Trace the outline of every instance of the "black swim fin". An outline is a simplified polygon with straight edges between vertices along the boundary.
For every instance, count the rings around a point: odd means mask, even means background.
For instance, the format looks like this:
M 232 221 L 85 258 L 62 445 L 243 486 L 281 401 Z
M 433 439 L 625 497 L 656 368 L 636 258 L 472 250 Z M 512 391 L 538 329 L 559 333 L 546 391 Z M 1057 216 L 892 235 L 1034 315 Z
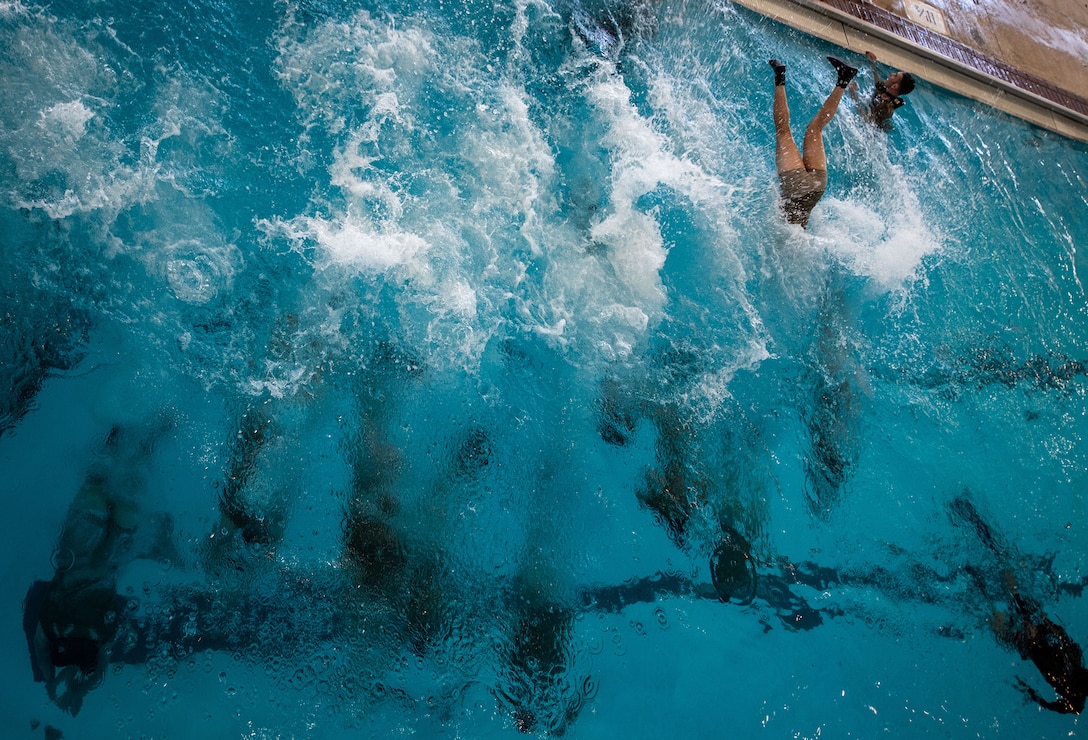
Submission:
M 775 75 L 775 86 L 780 86 L 785 84 L 785 77 L 786 67 L 785 63 L 775 59 L 769 60 L 769 65 L 773 68 Z
M 48 581 L 35 581 L 28 590 L 24 603 L 23 627 L 29 650 L 34 681 L 43 683 L 46 679 L 45 670 L 41 664 L 39 652 L 36 645 L 36 639 L 41 611 L 50 591 L 52 583 Z
M 836 57 L 828 56 L 828 60 L 836 70 L 838 77 L 836 87 L 846 88 L 848 84 L 852 81 L 858 72 L 857 68 L 851 66 L 844 61 Z

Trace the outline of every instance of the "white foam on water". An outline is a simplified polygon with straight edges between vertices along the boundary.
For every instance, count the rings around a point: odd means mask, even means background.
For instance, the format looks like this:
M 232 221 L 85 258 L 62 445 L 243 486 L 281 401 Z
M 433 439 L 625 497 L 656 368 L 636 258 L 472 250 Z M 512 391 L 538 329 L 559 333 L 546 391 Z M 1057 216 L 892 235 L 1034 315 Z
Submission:
M 512 42 L 509 64 L 513 69 L 523 62 L 530 62 L 524 43 L 527 35 L 534 22 L 540 23 L 543 18 L 554 26 L 548 30 L 553 33 L 561 27 L 562 19 L 545 0 L 515 0 L 515 17 L 507 32 Z M 530 68 L 525 71 L 531 75 L 535 70 Z
M 751 202 L 758 200 L 758 188 L 752 186 L 752 158 L 763 160 L 763 153 L 748 140 L 747 132 L 730 125 L 731 119 L 739 115 L 734 101 L 714 99 L 715 91 L 709 81 L 715 72 L 700 59 L 682 55 L 665 63 L 655 57 L 653 65 L 668 63 L 668 72 L 655 73 L 650 80 L 649 97 L 657 117 L 664 121 L 672 148 L 706 175 L 692 179 L 685 194 L 710 225 L 715 262 L 706 264 L 706 270 L 728 284 L 726 299 L 735 313 L 739 331 L 746 334 L 740 341 L 758 356 L 764 354 L 765 331 L 758 311 L 752 304 L 747 285 L 751 272 L 758 269 L 759 254 L 740 232 Z M 747 349 L 739 353 L 747 357 Z
M 885 134 L 844 110 L 839 113 L 844 139 L 843 150 L 831 152 L 831 166 L 842 169 L 847 177 L 833 177 L 834 182 L 853 182 L 848 191 L 829 189 L 813 212 L 808 230 L 831 254 L 856 275 L 867 278 L 873 290 L 884 293 L 898 293 L 909 289 L 915 280 L 921 276 L 925 259 L 942 248 L 943 240 L 935 226 L 938 222 L 935 214 L 928 213 L 917 194 L 927 187 L 923 176 L 917 176 L 890 160 Z
M 674 191 L 709 229 L 710 246 L 705 248 L 712 261 L 703 265 L 709 273 L 729 284 L 724 294 L 718 291 L 714 296 L 734 306 L 742 335 L 761 335 L 761 322 L 744 288 L 746 269 L 735 251 L 739 240 L 731 222 L 737 210 L 731 199 L 736 190 L 688 156 L 691 139 L 666 137 L 655 118 L 673 119 L 678 113 L 680 94 L 669 77 L 661 74 L 652 80 L 649 97 L 656 107 L 652 118 L 642 114 L 632 100 L 631 91 L 609 60 L 596 60 L 587 82 L 585 93 L 605 132 L 600 142 L 611 154 L 611 180 L 607 211 L 591 228 L 591 237 L 605 247 L 604 257 L 624 289 L 619 295 L 638 311 L 639 331 L 655 327 L 671 306 L 661 275 L 671 246 L 665 243 L 656 211 L 644 211 L 639 200 L 662 188 Z M 720 399 L 725 379 L 735 368 L 705 385 L 719 389 L 708 393 Z M 757 355 L 764 353 L 762 340 L 756 339 Z M 741 345 L 748 345 L 749 336 L 738 339 Z M 749 362 L 738 357 L 741 365 Z
M 194 309 L 208 306 L 229 296 L 243 261 L 233 239 L 226 237 L 204 197 L 215 189 L 233 143 L 220 124 L 224 100 L 214 84 L 186 70 L 182 64 L 152 67 L 149 80 L 132 49 L 119 42 L 108 20 L 92 20 L 78 27 L 39 10 L 17 14 L 0 29 L 0 42 L 5 48 L 0 73 L 12 95 L 0 108 L 0 144 L 16 169 L 5 199 L 11 206 L 37 211 L 56 221 L 68 219 L 80 225 L 56 229 L 56 244 L 40 246 L 55 269 L 88 276 L 83 282 L 94 299 L 97 326 L 111 319 L 123 323 L 140 338 L 133 342 L 141 351 L 181 367 L 210 387 L 230 379 L 246 351 L 244 330 L 223 339 L 229 309 L 221 311 L 221 322 L 204 322 Z M 142 266 L 150 282 L 143 278 L 127 258 Z
M 669 155 L 667 141 L 639 113 L 630 99 L 630 91 L 609 60 L 596 61 L 584 93 L 600 119 L 605 131 L 600 142 L 613 155 L 611 185 L 608 213 L 591 228 L 591 238 L 606 247 L 606 258 L 634 302 L 653 318 L 660 318 L 667 298 L 659 275 L 667 254 L 657 220 L 637 208 L 638 199 L 652 192 L 661 184 L 672 184 L 682 187 L 685 180 L 698 175 L 694 166 Z
M 44 12 L 17 13 L 16 24 L 0 31 L 0 42 L 10 49 L 6 60 L 0 64 L 0 74 L 20 104 L 0 109 L 0 146 L 5 146 L 16 168 L 17 188 L 9 196 L 15 207 L 41 210 L 55 220 L 79 214 L 99 214 L 107 228 L 119 212 L 131 205 L 156 199 L 155 187 L 162 182 L 184 188 L 184 171 L 163 167 L 157 156 L 158 145 L 165 139 L 186 134 L 194 147 L 203 150 L 209 146 L 208 137 L 219 136 L 217 92 L 179 69 L 157 68 L 155 118 L 140 129 L 125 129 L 117 121 L 115 106 L 141 84 L 124 66 L 132 61 L 132 50 L 119 42 L 107 22 L 93 24 L 79 33 Z
M 683 4 L 663 13 L 654 8 L 643 21 L 643 33 L 626 40 L 623 78 L 646 84 L 636 112 L 658 141 L 644 141 L 631 148 L 635 156 L 648 151 L 644 167 L 662 173 L 660 184 L 680 195 L 687 202 L 680 206 L 698 232 L 698 240 L 706 245 L 699 251 L 699 275 L 685 278 L 690 283 L 716 286 L 699 300 L 713 300 L 715 314 L 728 317 L 720 323 L 736 326 L 727 343 L 746 355 L 749 341 L 762 348 L 767 334 L 747 288 L 750 279 L 760 269 L 762 236 L 751 235 L 753 204 L 762 200 L 761 171 L 767 171 L 768 154 L 753 133 L 745 98 L 737 95 L 736 72 L 747 63 L 737 49 L 721 48 L 721 26 L 741 25 L 732 6 L 714 8 L 701 5 L 689 8 Z M 661 168 L 662 160 L 671 161 L 674 165 Z
M 522 221 L 519 230 L 533 257 L 539 257 L 549 250 L 553 240 L 548 233 L 551 224 L 547 220 L 556 207 L 548 187 L 554 184 L 554 163 L 548 143 L 530 117 L 524 89 L 509 82 L 502 82 L 498 88 L 497 102 L 501 105 L 494 113 L 498 126 L 471 133 L 465 149 L 466 156 L 477 168 L 486 202 L 491 202 L 510 211 L 511 216 Z
M 101 60 L 93 45 L 93 33 L 85 46 L 76 41 L 57 19 L 40 12 L 30 13 L 18 4 L 4 14 L 16 23 L 0 32 L 0 43 L 7 47 L 6 58 L 0 69 L 11 102 L 0 114 L 5 125 L 0 131 L 0 144 L 8 150 L 23 188 L 10 194 L 16 207 L 41 208 L 54 218 L 62 218 L 76 212 L 99 207 L 129 190 L 128 178 L 119 166 L 123 150 L 96 126 L 97 111 L 106 106 L 106 100 L 121 84 L 115 71 Z M 48 181 L 44 194 L 34 183 Z
M 443 298 L 455 295 L 455 314 L 472 316 L 463 280 L 443 274 L 441 263 L 449 254 L 450 242 L 431 242 L 433 223 L 420 212 L 423 202 L 408 198 L 407 205 L 398 177 L 401 166 L 391 173 L 381 165 L 412 153 L 408 141 L 416 131 L 413 75 L 431 66 L 430 38 L 421 31 L 388 29 L 362 12 L 348 26 L 328 25 L 301 42 L 289 39 L 281 43 L 283 69 L 280 74 L 294 86 L 302 118 L 309 128 L 346 137 L 335 149 L 329 169 L 330 182 L 344 200 L 321 208 L 331 215 L 306 215 L 260 222 L 264 231 L 274 239 L 284 239 L 314 264 L 331 290 L 354 274 L 363 273 L 398 285 L 398 298 L 410 293 L 419 305 L 434 309 L 429 323 L 442 312 Z M 366 105 L 364 120 L 353 123 L 338 115 L 331 118 L 324 113 L 343 109 L 342 96 L 358 96 Z M 338 62 L 340 33 L 350 38 L 357 48 L 351 68 Z M 318 89 L 312 85 L 315 77 L 323 82 Z
M 306 253 L 303 245 L 318 244 L 322 255 L 316 262 L 317 269 L 327 269 L 333 266 L 350 267 L 361 271 L 391 274 L 404 281 L 416 278 L 431 283 L 431 274 L 422 258 L 430 247 L 423 238 L 395 227 L 381 228 L 368 220 L 348 217 L 333 220 L 322 217 L 297 217 L 289 221 L 265 222 L 267 233 L 274 235 L 278 232 Z
M 269 234 L 285 238 L 323 270 L 363 271 L 400 285 L 397 301 L 423 321 L 419 338 L 460 364 L 476 362 L 489 337 L 504 327 L 541 333 L 559 344 L 601 343 L 622 354 L 648 326 L 647 315 L 661 312 L 660 280 L 651 276 L 651 288 L 637 287 L 647 253 L 657 270 L 665 257 L 653 226 L 630 211 L 635 194 L 625 193 L 626 211 L 598 231 L 626 248 L 632 235 L 622 222 L 634 224 L 635 235 L 651 233 L 649 245 L 631 252 L 620 249 L 608 269 L 587 254 L 585 235 L 576 232 L 555 200 L 557 174 L 551 145 L 530 110 L 529 97 L 516 70 L 522 59 L 517 43 L 511 55 L 513 70 L 501 70 L 468 39 L 434 33 L 420 19 L 418 27 L 393 26 L 361 12 L 347 24 L 330 24 L 295 39 L 289 22 L 281 48 L 281 77 L 295 92 L 301 119 L 313 133 L 338 137 L 328 174 L 340 197 L 330 203 L 316 197 L 314 212 L 264 224 Z M 538 5 L 524 5 L 514 20 L 514 38 L 524 38 Z M 351 61 L 343 61 L 345 37 L 349 40 Z M 609 272 L 615 272 L 622 283 L 618 292 Z M 351 115 L 328 115 L 353 107 Z M 542 13 L 543 22 L 553 23 L 552 14 Z M 646 295 L 653 306 L 641 306 Z
M 411 95 L 417 88 L 422 75 L 433 70 L 435 53 L 432 35 L 424 29 L 409 26 L 400 29 L 362 10 L 346 22 L 329 21 L 300 37 L 293 15 L 293 8 L 288 8 L 278 47 L 280 52 L 279 74 L 285 88 L 295 96 L 301 117 L 308 127 L 319 126 L 335 134 L 350 125 L 341 108 L 327 103 L 357 98 L 359 103 L 375 111 L 365 129 L 371 141 L 375 140 L 386 112 L 399 109 L 396 93 Z M 410 108 L 403 115 L 411 117 Z M 403 125 L 406 119 L 397 118 Z
M 77 141 L 83 137 L 86 129 L 86 123 L 95 116 L 94 112 L 87 108 L 81 100 L 76 100 L 68 102 L 62 102 L 41 111 L 38 123 L 39 127 L 54 134 L 63 137 L 71 142 Z
M 28 14 L 28 9 L 22 4 L 20 0 L 5 0 L 0 3 L 0 17 L 8 19 L 18 16 L 23 16 Z
M 424 81 L 449 85 L 437 53 L 440 40 L 424 27 L 395 27 L 362 11 L 344 23 L 328 22 L 298 37 L 289 16 L 280 41 L 280 77 L 295 96 L 303 124 L 316 135 L 338 138 L 328 171 L 335 201 L 327 203 L 317 195 L 313 214 L 262 221 L 261 226 L 272 239 L 284 239 L 313 263 L 330 289 L 359 272 L 398 285 L 397 300 L 407 301 L 424 314 L 422 334 L 433 339 L 444 332 L 437 325 L 447 322 L 446 333 L 457 335 L 460 346 L 477 315 L 473 282 L 458 268 L 465 240 L 451 224 L 464 219 L 456 188 L 429 157 L 436 155 L 429 142 L 419 147 L 419 138 L 431 135 L 431 121 L 416 119 L 430 108 L 421 98 Z M 421 192 L 407 193 L 403 181 L 414 177 Z
M 939 249 L 940 243 L 936 240 L 919 212 L 911 209 L 898 210 L 891 214 L 878 212 L 872 207 L 856 198 L 842 199 L 824 196 L 824 213 L 813 219 L 813 232 L 839 260 L 857 275 L 869 278 L 874 286 L 881 292 L 894 292 L 907 288 L 918 275 L 924 258 Z

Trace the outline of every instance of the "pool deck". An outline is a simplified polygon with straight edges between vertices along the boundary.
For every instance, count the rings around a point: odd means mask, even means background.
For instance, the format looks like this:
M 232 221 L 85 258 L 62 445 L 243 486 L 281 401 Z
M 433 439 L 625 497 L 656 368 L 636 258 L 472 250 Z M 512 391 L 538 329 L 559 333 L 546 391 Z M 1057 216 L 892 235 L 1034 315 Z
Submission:
M 929 83 L 945 88 L 1077 141 L 1088 142 L 1088 1 L 1078 0 L 870 0 L 735 0 L 738 4 L 767 17 L 857 53 L 872 50 L 885 67 L 904 70 Z

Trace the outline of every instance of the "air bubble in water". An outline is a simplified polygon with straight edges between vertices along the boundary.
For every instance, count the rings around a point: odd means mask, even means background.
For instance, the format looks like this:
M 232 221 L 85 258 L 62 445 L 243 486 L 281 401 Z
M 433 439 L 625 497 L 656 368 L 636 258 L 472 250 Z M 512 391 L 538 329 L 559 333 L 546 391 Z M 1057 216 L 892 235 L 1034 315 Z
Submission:
M 667 616 L 663 608 L 659 607 L 654 610 L 655 617 L 660 628 L 664 630 L 668 629 L 669 625 Z
M 166 268 L 168 280 L 177 297 L 181 300 L 192 303 L 205 303 L 213 297 L 217 291 L 214 281 L 215 275 L 209 272 L 209 264 L 193 259 L 172 259 L 167 262 Z
M 591 675 L 586 675 L 582 683 L 581 692 L 586 701 L 592 700 L 598 692 L 599 688 L 599 683 L 595 677 Z
M 169 247 L 164 267 L 166 277 L 177 298 L 188 303 L 203 304 L 217 297 L 221 291 L 230 287 L 234 270 L 232 263 L 232 254 L 235 249 L 232 245 L 213 247 L 196 240 L 187 240 Z

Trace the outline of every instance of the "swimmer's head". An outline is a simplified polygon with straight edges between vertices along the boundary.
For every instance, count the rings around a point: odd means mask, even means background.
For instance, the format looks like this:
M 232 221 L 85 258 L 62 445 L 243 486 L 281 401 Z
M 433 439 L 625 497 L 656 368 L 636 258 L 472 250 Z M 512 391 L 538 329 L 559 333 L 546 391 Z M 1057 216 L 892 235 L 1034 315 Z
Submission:
M 750 603 L 756 594 L 756 566 L 750 554 L 750 546 L 741 535 L 730 528 L 723 528 L 724 538 L 711 556 L 710 568 L 713 586 L 723 602 Z
M 396 531 L 386 522 L 381 519 L 362 516 L 348 516 L 345 525 L 345 551 L 349 561 L 354 567 L 354 574 L 360 585 L 378 587 L 391 585 L 403 572 L 406 562 L 405 551 Z
M 897 96 L 907 95 L 915 89 L 915 80 L 911 74 L 904 72 L 897 72 L 889 77 L 885 84 L 888 91 Z

